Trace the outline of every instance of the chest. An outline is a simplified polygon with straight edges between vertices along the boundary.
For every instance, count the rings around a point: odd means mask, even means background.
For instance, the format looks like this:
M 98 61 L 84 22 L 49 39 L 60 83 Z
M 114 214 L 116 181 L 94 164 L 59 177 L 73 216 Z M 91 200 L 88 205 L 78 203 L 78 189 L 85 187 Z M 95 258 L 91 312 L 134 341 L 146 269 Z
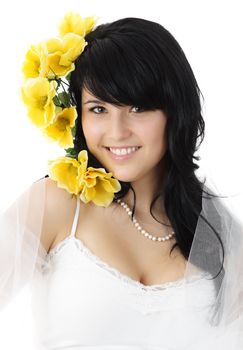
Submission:
M 185 271 L 186 260 L 176 247 L 170 255 L 170 251 L 175 242 L 175 238 L 165 242 L 153 241 L 143 236 L 134 225 L 124 209 L 119 207 L 113 208 L 101 208 L 85 206 L 81 206 L 80 213 L 75 234 L 76 238 L 81 240 L 89 250 L 103 261 L 123 274 L 146 285 L 158 284 L 176 280 L 182 278 Z M 157 236 L 166 236 L 171 230 L 153 220 L 146 220 L 144 217 L 140 225 L 148 232 Z M 62 228 L 53 243 L 51 248 L 66 238 L 68 229 Z

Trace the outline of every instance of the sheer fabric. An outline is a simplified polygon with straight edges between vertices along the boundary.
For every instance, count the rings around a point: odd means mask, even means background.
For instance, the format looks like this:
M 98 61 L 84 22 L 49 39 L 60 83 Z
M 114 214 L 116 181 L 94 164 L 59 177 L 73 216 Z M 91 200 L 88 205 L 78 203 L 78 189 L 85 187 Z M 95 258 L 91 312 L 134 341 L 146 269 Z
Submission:
M 239 350 L 243 348 L 243 224 L 234 214 L 231 207 L 232 197 L 226 199 L 209 197 L 203 193 L 201 216 L 198 220 L 193 242 L 185 272 L 182 293 L 179 300 L 182 310 L 198 310 L 200 307 L 196 293 L 192 293 L 191 280 L 203 272 L 207 272 L 206 279 L 214 285 L 214 299 L 207 311 L 207 327 L 201 329 L 200 337 L 193 341 L 192 349 L 232 349 Z M 0 225 L 0 309 L 4 308 L 16 295 L 23 286 L 37 278 L 41 286 L 43 275 L 43 268 L 50 269 L 50 262 L 47 258 L 47 253 L 41 243 L 41 235 L 44 229 L 46 214 L 47 216 L 46 203 L 48 196 L 46 178 L 31 185 L 6 211 L 1 214 Z M 204 186 L 206 190 L 221 195 L 211 182 Z M 152 331 L 159 334 L 162 330 L 155 324 Z M 220 238 L 224 248 L 224 257 L 221 244 L 219 238 Z M 213 232 L 212 227 L 216 230 L 218 236 Z M 100 289 L 96 287 L 96 291 L 98 294 Z M 182 343 L 178 349 L 183 349 Z M 212 281 L 209 277 L 215 277 Z M 207 225 L 207 220 L 211 226 Z M 181 325 L 183 331 L 183 321 Z
M 25 285 L 31 281 L 35 270 L 38 271 L 41 265 L 45 264 L 46 251 L 40 240 L 44 222 L 45 214 L 45 209 L 47 190 L 47 181 L 44 179 L 34 183 L 22 192 L 22 193 L 5 211 L 1 213 L 0 220 L 0 310 L 4 308 L 17 294 Z
M 185 277 L 190 276 L 193 272 L 195 265 L 209 272 L 214 277 L 215 297 L 212 307 L 208 315 L 208 319 L 211 329 L 210 333 L 206 333 L 203 341 L 197 345 L 196 349 L 243 349 L 243 226 L 242 222 L 234 213 L 234 200 L 237 199 L 238 203 L 242 203 L 242 193 L 238 193 L 235 197 L 231 196 L 227 198 L 214 198 L 208 199 L 206 194 L 203 194 L 201 217 L 199 217 L 185 273 Z M 211 193 L 213 192 L 219 195 L 223 196 L 228 194 L 219 192 L 212 180 L 208 181 L 206 190 Z M 185 293 L 185 304 L 190 307 L 191 302 L 189 293 L 186 288 Z M 217 237 L 206 223 L 206 219 L 217 232 Z M 223 244 L 224 252 L 221 249 Z

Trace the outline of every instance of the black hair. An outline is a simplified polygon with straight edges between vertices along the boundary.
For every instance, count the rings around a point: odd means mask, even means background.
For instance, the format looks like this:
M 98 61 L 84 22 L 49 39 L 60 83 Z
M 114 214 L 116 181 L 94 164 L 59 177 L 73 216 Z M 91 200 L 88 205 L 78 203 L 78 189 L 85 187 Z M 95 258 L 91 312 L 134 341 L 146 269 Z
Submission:
M 157 200 L 163 200 L 165 211 L 175 233 L 176 241 L 171 250 L 178 246 L 184 257 L 188 259 L 197 223 L 202 207 L 202 198 L 209 198 L 218 196 L 206 190 L 205 181 L 201 181 L 194 173 L 200 167 L 195 163 L 201 158 L 195 154 L 204 138 L 205 124 L 202 114 L 201 98 L 204 99 L 189 63 L 180 45 L 168 30 L 158 23 L 139 18 L 128 17 L 98 26 L 84 37 L 88 44 L 75 63 L 75 70 L 71 73 L 69 90 L 73 100 L 77 106 L 78 116 L 75 127 L 74 154 L 78 154 L 80 150 L 87 149 L 89 166 L 106 168 L 90 152 L 86 144 L 81 121 L 82 101 L 81 88 L 86 88 L 95 96 L 103 101 L 117 105 L 134 105 L 147 109 L 162 109 L 167 118 L 166 128 L 167 150 L 163 160 L 164 172 L 163 182 L 161 181 L 161 189 L 151 203 L 150 212 L 153 217 L 152 208 Z M 131 220 L 135 212 L 136 196 L 130 182 L 120 181 L 122 189 L 115 195 L 114 200 L 123 197 L 131 189 L 134 195 L 134 203 Z M 216 235 L 222 247 L 224 257 L 224 248 L 219 235 L 209 222 L 204 218 L 208 225 Z M 219 251 L 215 258 L 219 262 L 221 256 Z

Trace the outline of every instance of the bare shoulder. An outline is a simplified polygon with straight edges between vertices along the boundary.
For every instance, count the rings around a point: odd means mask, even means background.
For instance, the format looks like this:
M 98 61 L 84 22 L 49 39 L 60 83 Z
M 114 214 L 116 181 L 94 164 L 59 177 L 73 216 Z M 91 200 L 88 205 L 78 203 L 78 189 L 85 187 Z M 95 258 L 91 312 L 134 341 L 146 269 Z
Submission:
M 55 181 L 48 177 L 43 179 L 44 182 L 45 180 L 46 192 L 46 207 L 47 211 L 52 211 L 54 208 L 54 211 L 58 211 L 60 214 L 64 211 L 65 213 L 67 210 L 67 206 L 71 205 L 75 202 L 76 204 L 76 196 L 73 195 L 64 189 L 59 187 Z
M 60 231 L 66 227 L 69 228 L 72 221 L 76 206 L 76 196 L 71 194 L 64 189 L 58 187 L 56 182 L 51 179 L 49 177 L 38 180 L 43 182 L 38 185 L 40 186 L 43 184 L 45 187 L 45 204 L 44 213 L 43 228 L 41 236 L 41 241 L 43 245 L 47 252 L 48 252 L 51 245 Z

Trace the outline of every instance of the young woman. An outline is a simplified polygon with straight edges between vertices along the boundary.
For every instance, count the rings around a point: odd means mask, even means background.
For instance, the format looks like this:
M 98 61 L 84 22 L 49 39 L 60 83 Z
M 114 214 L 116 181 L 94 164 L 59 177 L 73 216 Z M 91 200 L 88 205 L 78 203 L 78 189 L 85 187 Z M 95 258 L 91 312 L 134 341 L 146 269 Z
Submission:
M 72 154 L 76 160 L 81 149 L 87 151 L 89 166 L 111 172 L 121 186 L 108 206 L 97 205 L 92 201 L 85 202 L 72 195 L 48 176 L 34 183 L 12 206 L 4 215 L 2 221 L 3 233 L 1 243 L 4 247 L 1 270 L 3 296 L 9 298 L 15 295 L 21 286 L 33 280 L 33 307 L 39 344 L 45 349 L 168 349 L 242 349 L 243 311 L 243 238 L 242 227 L 223 202 L 194 172 L 200 167 L 194 161 L 200 159 L 195 153 L 203 139 L 205 125 L 201 112 L 200 91 L 191 68 L 181 47 L 172 35 L 158 23 L 139 18 L 124 18 L 111 23 L 101 24 L 85 35 L 86 46 L 75 62 L 75 69 L 71 72 L 69 94 L 78 109 Z M 2 297 L 3 306 L 9 301 Z

